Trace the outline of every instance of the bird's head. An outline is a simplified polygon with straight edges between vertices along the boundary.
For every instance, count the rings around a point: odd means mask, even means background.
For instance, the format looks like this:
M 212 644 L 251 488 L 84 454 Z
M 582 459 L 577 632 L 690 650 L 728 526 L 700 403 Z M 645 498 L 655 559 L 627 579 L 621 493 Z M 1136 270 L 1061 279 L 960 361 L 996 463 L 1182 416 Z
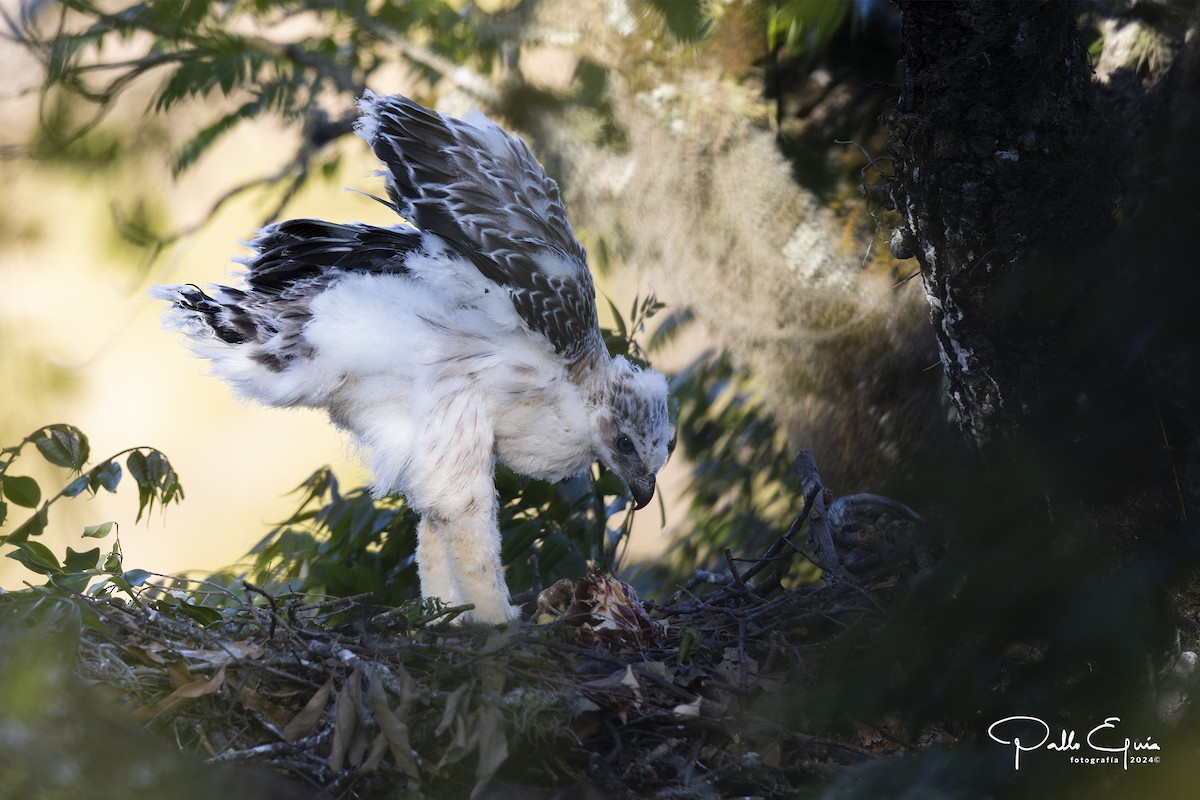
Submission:
M 606 382 L 602 388 L 595 411 L 593 436 L 596 457 L 626 483 L 632 493 L 636 509 L 645 506 L 654 496 L 656 474 L 666 462 L 673 431 L 668 412 L 666 379 L 659 372 L 648 369 L 639 369 L 620 356 L 612 360 Z

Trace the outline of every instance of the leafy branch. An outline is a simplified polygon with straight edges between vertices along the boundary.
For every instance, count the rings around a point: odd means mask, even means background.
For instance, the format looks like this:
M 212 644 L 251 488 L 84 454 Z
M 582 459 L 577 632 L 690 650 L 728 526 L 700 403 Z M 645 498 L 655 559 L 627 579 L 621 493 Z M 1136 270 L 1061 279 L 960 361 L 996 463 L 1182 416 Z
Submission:
M 108 555 L 101 554 L 99 547 L 79 554 L 68 547 L 66 557 L 61 561 L 48 547 L 30 538 L 42 534 L 48 526 L 50 507 L 64 498 L 72 498 L 87 492 L 94 496 L 102 489 L 115 494 L 125 472 L 138 484 L 139 497 L 138 522 L 157 502 L 164 506 L 182 500 L 184 493 L 177 474 L 165 456 L 157 449 L 141 446 L 122 450 L 85 470 L 90 453 L 90 443 L 82 431 L 72 425 L 52 424 L 38 429 L 15 445 L 0 449 L 0 499 L 0 527 L 7 521 L 8 503 L 36 511 L 8 534 L 0 535 L 0 544 L 11 545 L 14 549 L 6 554 L 34 572 L 56 579 L 67 579 L 68 586 L 81 590 L 96 573 L 121 573 L 119 541 Z M 11 474 L 10 469 L 30 443 L 52 465 L 68 470 L 77 476 L 44 501 L 41 486 L 30 476 Z M 84 538 L 104 538 L 116 530 L 116 524 L 111 522 L 84 528 Z M 124 577 L 118 574 L 118 586 L 129 590 L 138 576 Z M 123 456 L 125 465 L 123 470 L 119 461 Z

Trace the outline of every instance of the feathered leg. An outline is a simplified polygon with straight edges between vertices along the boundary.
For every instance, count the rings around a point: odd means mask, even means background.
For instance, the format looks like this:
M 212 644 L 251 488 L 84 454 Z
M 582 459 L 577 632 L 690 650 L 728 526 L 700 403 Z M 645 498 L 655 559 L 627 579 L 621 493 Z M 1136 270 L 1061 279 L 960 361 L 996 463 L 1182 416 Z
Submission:
M 423 597 L 438 597 L 450 605 L 473 604 L 475 609 L 463 616 L 467 620 L 484 623 L 500 623 L 519 617 L 520 611 L 510 603 L 500 558 L 500 536 L 494 520 L 481 519 L 469 514 L 453 519 L 427 513 L 422 519 L 418 531 L 417 559 Z M 480 529 L 490 531 L 485 537 L 480 537 Z
M 496 494 L 494 484 L 494 436 L 481 399 L 469 383 L 453 381 L 428 405 L 409 469 L 408 500 L 423 517 L 418 532 L 417 558 L 423 596 L 436 596 L 451 604 L 470 603 L 476 607 L 464 617 L 475 622 L 498 623 L 519 617 L 519 610 L 510 604 L 500 557 L 501 538 L 498 526 Z
M 461 593 L 452 575 L 442 526 L 433 515 L 422 515 L 418 527 L 416 557 L 422 598 L 437 598 L 449 606 L 461 605 L 468 602 Z

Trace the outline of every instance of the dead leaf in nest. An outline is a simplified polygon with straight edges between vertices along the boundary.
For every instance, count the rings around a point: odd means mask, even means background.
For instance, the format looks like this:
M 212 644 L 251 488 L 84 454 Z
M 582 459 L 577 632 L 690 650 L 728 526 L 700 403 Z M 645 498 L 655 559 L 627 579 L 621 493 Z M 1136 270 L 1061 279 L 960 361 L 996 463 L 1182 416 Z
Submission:
M 500 767 L 508 757 L 508 747 L 504 717 L 500 710 L 486 705 L 481 711 L 478 730 L 478 748 L 479 754 L 476 771 L 476 784 L 471 794 L 471 800 L 475 800 L 486 787 Z
M 335 772 L 340 772 L 344 766 L 358 767 L 362 765 L 370 742 L 370 737 L 360 711 L 362 705 L 361 666 L 356 664 L 355 669 L 345 681 L 337 696 L 335 714 L 335 724 L 329 768 Z
M 435 731 L 435 735 L 439 736 L 449 728 L 456 718 L 461 702 L 470 688 L 469 684 L 464 683 L 457 687 L 447 698 L 443 714 L 440 723 Z
M 673 713 L 679 717 L 701 717 L 701 712 L 702 698 L 698 696 L 690 703 L 676 705 L 673 709 Z
M 641 687 L 631 665 L 627 665 L 623 671 L 618 671 L 607 677 L 580 684 L 579 688 L 594 702 L 598 713 L 581 712 L 578 726 L 571 726 L 579 738 L 588 738 L 603 720 L 616 715 L 624 722 L 629 708 L 640 707 L 642 698 Z
M 855 731 L 856 736 L 861 746 L 878 754 L 887 754 L 903 749 L 904 745 L 894 735 L 889 735 L 890 731 L 899 729 L 901 722 L 898 714 L 893 713 L 887 715 L 881 720 L 875 724 L 855 724 Z
M 778 768 L 782 762 L 782 748 L 780 740 L 776 739 L 765 747 L 761 749 L 760 754 L 764 765 L 771 768 Z
M 743 658 L 736 647 L 724 648 L 722 661 L 717 665 L 717 670 L 727 682 L 736 686 L 744 686 L 757 674 L 759 667 L 757 660 L 748 655 Z
M 420 779 L 420 771 L 411 746 L 408 727 L 398 714 L 389 707 L 380 677 L 376 670 L 372 670 L 369 677 L 368 694 L 371 710 L 396 764 L 408 777 L 415 779 Z M 369 771 L 377 767 L 382 754 L 380 749 L 377 755 L 374 751 L 364 766 L 364 770 Z M 408 714 L 402 699 L 403 714 Z
M 310 734 L 322 717 L 332 690 L 332 675 L 321 688 L 317 690 L 307 703 L 283 728 L 283 736 L 286 741 L 293 742 Z
M 253 642 L 233 641 L 225 644 L 219 649 L 179 650 L 179 654 L 190 661 L 207 663 L 217 666 L 228 663 L 261 658 L 265 654 L 266 650 L 264 646 Z
M 231 678 L 229 681 L 232 687 L 238 688 L 240 703 L 247 709 L 257 713 L 261 717 L 260 721 L 274 733 L 282 738 L 284 726 L 289 722 L 289 713 L 265 698 L 249 686 L 238 682 Z
M 394 713 L 402 720 L 406 719 L 413 705 L 421 696 L 421 690 L 417 683 L 402 665 L 397 664 L 391 671 L 394 677 L 399 684 L 399 702 Z
M 871 748 L 883 741 L 883 736 L 874 727 L 861 724 L 855 724 L 855 730 L 856 738 L 859 745 L 865 748 Z
M 617 698 L 627 698 L 632 700 L 640 697 L 640 684 L 633 672 L 632 665 L 626 665 L 623 671 L 618 671 L 607 677 L 586 682 L 579 687 L 594 696 Z
M 576 695 L 567 702 L 567 711 L 570 719 L 569 728 L 575 736 L 577 741 L 581 743 L 595 734 L 599 729 L 607 716 L 598 704 L 581 695 Z
M 861 746 L 877 754 L 886 754 L 895 752 L 905 747 L 895 736 L 889 734 L 890 730 L 898 729 L 900 725 L 900 717 L 896 714 L 889 714 L 875 724 L 855 724 L 855 731 L 856 738 Z
M 128 645 L 124 649 L 148 665 L 164 667 L 173 684 L 178 687 L 191 683 L 193 679 L 188 662 L 174 648 L 158 643 L 152 643 L 144 647 Z
M 181 658 L 167 663 L 165 665 L 167 673 L 176 687 L 181 687 L 194 681 L 188 662 Z
M 651 675 L 669 681 L 673 679 L 674 673 L 673 669 L 664 662 L 660 661 L 648 661 L 644 662 L 638 662 L 632 665 L 635 672 L 639 675 Z
M 162 713 L 192 699 L 206 696 L 218 690 L 225 683 L 225 666 L 221 665 L 211 678 L 195 680 L 178 687 L 171 694 L 159 701 L 148 706 L 144 706 L 134 711 L 133 717 L 138 723 L 143 723 L 155 718 Z
M 152 643 L 144 647 L 131 645 L 125 645 L 125 650 L 137 656 L 146 663 L 158 665 L 165 665 L 173 661 L 178 661 L 180 657 L 178 651 L 158 643 Z

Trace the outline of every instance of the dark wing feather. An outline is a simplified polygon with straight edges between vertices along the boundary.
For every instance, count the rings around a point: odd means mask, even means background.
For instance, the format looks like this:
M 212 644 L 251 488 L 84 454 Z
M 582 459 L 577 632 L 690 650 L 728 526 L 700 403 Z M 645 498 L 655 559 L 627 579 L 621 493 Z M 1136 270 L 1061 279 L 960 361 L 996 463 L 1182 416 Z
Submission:
M 331 277 L 340 271 L 404 273 L 408 271 L 404 264 L 408 254 L 421 247 L 421 233 L 414 229 L 390 229 L 361 224 L 335 224 L 309 219 L 297 219 L 269 226 L 251 244 L 257 253 L 248 263 L 246 282 L 252 292 L 276 296 L 293 287 L 321 277 Z
M 467 121 L 445 117 L 402 96 L 378 97 L 368 92 L 360 106 L 364 113 L 358 129 L 388 170 L 387 183 L 388 196 L 404 218 L 419 229 L 436 234 L 468 258 L 483 275 L 508 290 L 513 305 L 530 330 L 545 337 L 561 357 L 571 362 L 592 351 L 601 341 L 596 315 L 594 286 L 583 249 L 572 232 L 556 185 L 524 143 L 480 116 Z
M 248 347 L 257 361 L 276 373 L 288 368 L 295 360 L 310 357 L 313 351 L 303 334 L 311 315 L 311 300 L 345 272 L 408 273 L 405 261 L 409 254 L 422 247 L 423 233 L 411 228 L 381 228 L 360 224 L 341 225 L 301 218 L 266 227 L 250 245 L 257 251 L 247 262 L 244 290 L 220 285 L 212 288 L 212 297 L 194 285 L 158 287 L 155 294 L 174 303 L 181 323 L 204 331 L 230 345 Z

